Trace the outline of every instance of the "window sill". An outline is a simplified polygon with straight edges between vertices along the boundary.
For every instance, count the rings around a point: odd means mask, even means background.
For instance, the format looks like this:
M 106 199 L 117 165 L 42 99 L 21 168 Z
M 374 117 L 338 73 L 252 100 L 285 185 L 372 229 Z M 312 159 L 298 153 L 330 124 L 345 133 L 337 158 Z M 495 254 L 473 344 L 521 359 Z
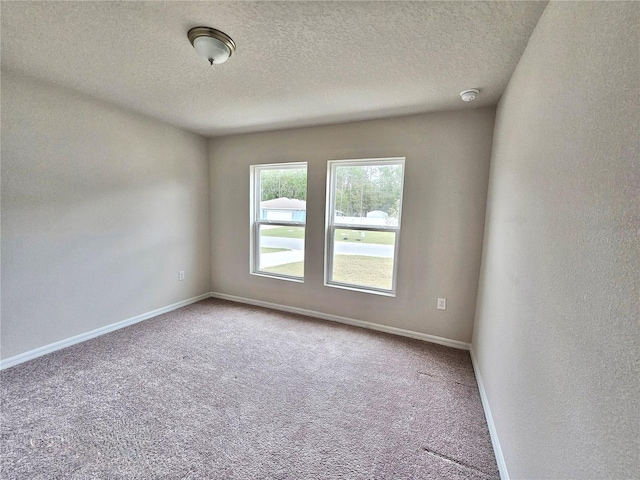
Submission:
M 292 282 L 297 283 L 304 283 L 304 278 L 294 277 L 269 273 L 267 272 L 255 271 L 257 272 L 250 272 L 251 275 L 268 278 L 272 279 L 283 280 Z
M 349 285 L 333 283 L 329 283 L 325 282 L 324 285 L 326 287 L 336 288 L 346 290 L 354 291 L 362 293 L 372 294 L 382 296 L 396 298 L 396 292 L 392 291 L 385 291 L 370 289 L 363 287 L 352 285 L 354 286 Z

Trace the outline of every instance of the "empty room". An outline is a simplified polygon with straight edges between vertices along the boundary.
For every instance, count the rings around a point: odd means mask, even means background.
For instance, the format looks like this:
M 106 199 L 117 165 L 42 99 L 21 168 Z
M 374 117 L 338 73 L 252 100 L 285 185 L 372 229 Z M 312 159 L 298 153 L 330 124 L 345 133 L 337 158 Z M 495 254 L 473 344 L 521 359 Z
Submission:
M 490 1 L 201 1 L 1 1 L 0 479 L 610 479 L 640 478 L 640 2 Z

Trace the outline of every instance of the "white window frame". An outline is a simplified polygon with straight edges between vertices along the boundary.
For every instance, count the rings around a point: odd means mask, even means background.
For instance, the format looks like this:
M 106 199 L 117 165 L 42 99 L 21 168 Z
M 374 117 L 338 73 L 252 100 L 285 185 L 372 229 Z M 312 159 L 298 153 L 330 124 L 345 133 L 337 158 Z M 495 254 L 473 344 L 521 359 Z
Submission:
M 325 258 L 324 285 L 326 286 L 367 293 L 395 297 L 397 289 L 397 279 L 402 212 L 405 167 L 406 157 L 390 157 L 386 158 L 336 160 L 328 161 L 327 172 L 327 190 L 325 224 Z M 401 183 L 397 226 L 377 226 L 335 223 L 335 174 L 337 166 L 382 166 L 385 165 L 401 165 L 402 169 L 402 183 Z M 395 232 L 395 238 L 392 289 L 385 289 L 335 281 L 331 279 L 333 268 L 333 248 L 336 229 L 368 231 Z
M 260 226 L 264 225 L 279 226 L 288 226 L 303 227 L 305 230 L 305 257 L 306 261 L 306 214 L 305 221 L 266 220 L 260 218 L 261 189 L 260 180 L 260 172 L 271 169 L 276 170 L 305 168 L 308 175 L 308 166 L 307 162 L 289 162 L 285 163 L 259 164 L 250 166 L 250 274 L 260 276 L 302 283 L 304 283 L 304 272 L 302 277 L 275 273 L 259 270 Z

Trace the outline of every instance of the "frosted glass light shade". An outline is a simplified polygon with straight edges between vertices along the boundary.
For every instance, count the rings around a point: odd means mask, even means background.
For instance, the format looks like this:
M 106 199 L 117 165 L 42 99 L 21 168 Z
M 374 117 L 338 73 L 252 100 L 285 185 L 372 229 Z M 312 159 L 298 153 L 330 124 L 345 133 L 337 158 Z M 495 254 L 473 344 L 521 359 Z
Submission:
M 234 53 L 236 46 L 234 41 L 227 35 L 223 32 L 209 27 L 202 26 L 193 28 L 187 33 L 189 40 L 199 55 L 207 59 L 212 64 L 220 64 L 226 62 L 229 57 Z
M 231 53 L 227 45 L 221 41 L 212 37 L 200 36 L 194 40 L 193 45 L 199 55 L 205 58 L 211 63 L 220 64 L 226 62 Z

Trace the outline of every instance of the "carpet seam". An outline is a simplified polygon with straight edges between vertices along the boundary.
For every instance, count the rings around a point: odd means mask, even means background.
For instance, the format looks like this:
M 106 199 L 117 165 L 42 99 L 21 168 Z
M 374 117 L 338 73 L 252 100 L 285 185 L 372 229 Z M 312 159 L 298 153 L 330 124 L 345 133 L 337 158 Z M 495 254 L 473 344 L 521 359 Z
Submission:
M 488 474 L 480 469 L 471 465 L 470 465 L 458 460 L 430 449 L 426 447 L 422 447 L 423 451 L 432 456 L 436 457 L 454 464 L 459 467 L 461 467 L 465 469 L 469 469 L 479 473 L 489 479 L 494 477 L 492 475 Z

